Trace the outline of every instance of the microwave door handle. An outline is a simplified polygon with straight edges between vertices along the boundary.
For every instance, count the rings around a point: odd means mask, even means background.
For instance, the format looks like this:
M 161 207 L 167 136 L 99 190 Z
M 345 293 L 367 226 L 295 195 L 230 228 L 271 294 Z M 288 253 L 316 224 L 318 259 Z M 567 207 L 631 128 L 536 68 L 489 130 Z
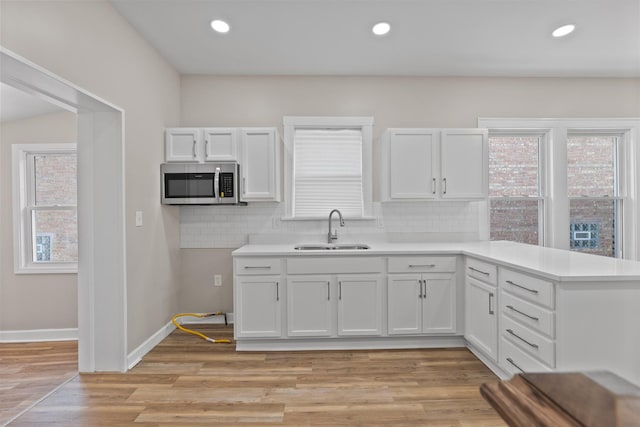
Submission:
M 220 168 L 216 168 L 214 175 L 214 198 L 216 198 L 218 202 L 219 200 L 219 182 Z

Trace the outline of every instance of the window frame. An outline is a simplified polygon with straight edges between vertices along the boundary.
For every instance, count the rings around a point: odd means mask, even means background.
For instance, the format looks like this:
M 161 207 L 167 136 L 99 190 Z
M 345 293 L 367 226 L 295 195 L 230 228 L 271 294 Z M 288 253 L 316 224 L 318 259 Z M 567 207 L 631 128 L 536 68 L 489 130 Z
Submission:
M 547 204 L 545 214 L 544 246 L 569 250 L 569 231 L 570 227 L 569 210 L 569 199 L 567 191 L 567 139 L 569 133 L 581 132 L 623 135 L 619 144 L 622 155 L 619 159 L 620 172 L 619 177 L 622 201 L 622 234 L 621 257 L 625 259 L 640 260 L 640 244 L 637 237 L 639 232 L 640 210 L 640 151 L 637 147 L 640 142 L 640 118 L 635 117 L 627 118 L 482 118 L 478 119 L 478 126 L 488 128 L 489 132 L 506 129 L 531 129 L 548 130 L 548 142 L 545 148 L 545 170 Z M 489 223 L 485 221 L 487 230 L 484 235 L 488 236 Z
M 14 259 L 14 274 L 72 274 L 78 271 L 78 261 L 58 262 L 33 262 L 34 247 L 33 242 L 33 212 L 41 209 L 29 205 L 34 197 L 35 186 L 34 177 L 35 170 L 29 161 L 34 155 L 47 154 L 77 154 L 77 148 L 75 143 L 68 143 L 64 144 L 12 144 L 12 167 L 13 171 L 12 178 L 14 249 L 13 253 Z M 77 200 L 75 205 L 53 206 L 44 207 L 45 209 L 77 210 Z
M 615 228 L 615 239 L 622 244 L 616 245 L 615 252 L 615 258 L 623 258 L 626 238 L 625 237 L 625 197 L 629 183 L 627 178 L 628 156 L 626 155 L 628 144 L 628 131 L 617 129 L 591 129 L 569 128 L 566 134 L 566 141 L 568 145 L 569 138 L 573 136 L 582 137 L 591 137 L 595 136 L 612 137 L 618 138 L 615 145 L 614 192 L 614 196 L 568 196 L 569 210 L 569 222 L 571 225 L 571 201 L 615 201 L 617 206 L 614 222 L 623 226 Z
M 344 217 L 351 220 L 372 219 L 372 189 L 373 181 L 372 158 L 373 144 L 372 140 L 373 124 L 373 117 L 313 116 L 283 116 L 284 136 L 284 158 L 285 204 L 285 220 L 313 220 L 326 219 L 329 212 L 309 217 L 293 216 L 294 164 L 294 144 L 295 130 L 300 129 L 356 129 L 362 131 L 362 173 L 363 209 L 362 216 L 356 217 Z
M 489 129 L 488 134 L 488 138 L 495 137 L 533 137 L 538 138 L 538 196 L 489 196 L 488 210 L 490 220 L 491 200 L 514 201 L 525 201 L 538 200 L 538 246 L 544 246 L 545 238 L 545 224 L 547 216 L 546 207 L 548 203 L 547 178 L 547 170 L 548 144 L 550 130 L 547 128 L 542 129 L 538 128 L 502 128 L 498 129 Z M 487 235 L 491 236 L 490 222 Z M 491 149 L 491 145 L 489 141 L 489 152 Z

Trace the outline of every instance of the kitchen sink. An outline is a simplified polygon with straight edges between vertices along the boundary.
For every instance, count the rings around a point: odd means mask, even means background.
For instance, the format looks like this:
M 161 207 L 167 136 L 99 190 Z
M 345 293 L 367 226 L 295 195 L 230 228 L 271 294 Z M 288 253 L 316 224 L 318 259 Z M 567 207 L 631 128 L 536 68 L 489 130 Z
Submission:
M 370 246 L 360 243 L 329 244 L 322 244 L 318 243 L 316 244 L 304 244 L 298 245 L 293 248 L 296 250 L 363 250 L 370 249 Z

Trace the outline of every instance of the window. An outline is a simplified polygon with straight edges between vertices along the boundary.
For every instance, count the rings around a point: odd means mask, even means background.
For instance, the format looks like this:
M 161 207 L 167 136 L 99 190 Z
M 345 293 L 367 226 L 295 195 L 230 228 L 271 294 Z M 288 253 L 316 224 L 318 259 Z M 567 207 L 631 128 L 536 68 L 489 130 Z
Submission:
M 591 253 L 606 256 L 640 260 L 640 242 L 638 238 L 638 217 L 640 210 L 640 154 L 635 148 L 640 141 L 640 118 L 596 118 L 522 119 L 480 118 L 477 126 L 488 128 L 494 149 L 491 159 L 491 210 L 489 224 L 491 228 L 488 234 L 493 238 L 527 241 L 521 236 L 535 230 L 535 225 L 517 217 L 519 211 L 524 217 L 538 205 L 538 241 L 545 246 Z M 519 157 L 530 150 L 518 145 L 518 150 L 506 151 L 506 158 L 494 157 L 501 149 L 501 137 L 514 138 L 528 136 L 538 137 L 538 196 L 534 196 L 531 188 L 519 182 L 526 177 L 532 182 L 531 175 L 535 169 L 519 162 Z M 525 189 L 525 198 L 504 189 L 508 186 Z M 520 226 L 519 222 L 525 222 L 525 232 L 512 231 Z M 530 203 L 532 206 L 512 206 L 518 203 Z M 535 158 L 532 151 L 528 158 Z
M 540 168 L 541 146 L 544 136 L 539 132 L 516 132 L 504 133 L 495 131 L 489 134 L 489 185 L 490 207 L 490 240 L 506 240 L 532 244 L 542 244 L 543 235 L 542 231 L 543 223 L 544 201 L 542 197 Z
M 362 218 L 370 216 L 371 198 L 372 118 L 366 117 L 284 117 L 286 158 L 285 189 L 287 196 L 287 217 L 299 219 L 325 219 L 332 209 L 339 209 L 346 218 Z
M 14 188 L 14 243 L 15 249 L 14 253 L 16 273 L 50 273 L 59 272 L 68 273 L 77 271 L 78 243 L 77 220 L 77 162 L 74 144 L 26 144 L 13 146 Z
M 595 134 L 576 131 L 569 133 L 567 139 L 567 176 L 569 203 L 570 233 L 570 246 L 572 250 L 613 257 L 620 256 L 621 247 L 622 207 L 623 202 L 618 187 L 619 142 L 621 135 Z

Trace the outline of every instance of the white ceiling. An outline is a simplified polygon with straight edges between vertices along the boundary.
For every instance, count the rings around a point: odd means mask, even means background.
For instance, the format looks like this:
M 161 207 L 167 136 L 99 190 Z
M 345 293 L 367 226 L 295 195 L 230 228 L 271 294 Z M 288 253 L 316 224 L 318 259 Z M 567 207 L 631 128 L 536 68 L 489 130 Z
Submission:
M 555 76 L 578 77 L 640 77 L 640 0 L 110 0 L 120 12 L 181 74 L 266 75 L 378 75 L 449 76 Z M 578 27 L 572 35 L 555 40 L 550 34 L 553 29 L 565 23 L 575 23 Z M 208 23 L 214 18 L 226 20 L 232 26 L 228 34 L 214 34 Z M 392 32 L 382 37 L 373 36 L 370 29 L 374 23 L 384 20 L 391 22 Z
M 30 94 L 24 92 L 6 84 L 0 82 L 0 122 L 22 119 L 26 118 L 59 111 L 65 111 L 59 107 Z

